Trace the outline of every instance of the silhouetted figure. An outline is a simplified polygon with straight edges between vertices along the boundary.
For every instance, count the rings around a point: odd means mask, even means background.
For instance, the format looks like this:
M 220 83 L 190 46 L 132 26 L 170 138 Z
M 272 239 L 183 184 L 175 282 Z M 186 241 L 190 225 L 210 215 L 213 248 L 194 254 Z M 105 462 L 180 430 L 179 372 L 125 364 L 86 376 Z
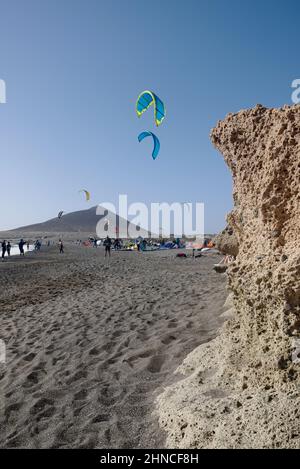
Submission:
M 36 240 L 35 244 L 34 247 L 35 245 L 35 250 L 38 251 L 40 251 L 41 246 L 41 242 L 38 240 Z
M 4 240 L 1 245 L 2 251 L 2 261 L 4 261 L 6 252 L 7 251 L 7 247 L 6 240 Z
M 121 246 L 120 241 L 117 237 L 114 242 L 114 249 L 117 250 L 121 249 Z
M 64 253 L 64 246 L 62 240 L 59 240 L 59 251 L 60 253 Z
M 7 247 L 7 251 L 8 257 L 10 257 L 11 245 L 11 244 L 8 240 Z
M 110 239 L 108 235 L 106 239 L 105 238 L 103 245 L 104 243 L 105 249 L 105 258 L 107 255 L 108 254 L 110 258 L 111 254 L 111 248 L 112 242 L 111 237 Z
M 24 240 L 22 238 L 19 243 L 19 247 L 20 255 L 23 256 L 24 256 L 24 245 L 26 244 Z

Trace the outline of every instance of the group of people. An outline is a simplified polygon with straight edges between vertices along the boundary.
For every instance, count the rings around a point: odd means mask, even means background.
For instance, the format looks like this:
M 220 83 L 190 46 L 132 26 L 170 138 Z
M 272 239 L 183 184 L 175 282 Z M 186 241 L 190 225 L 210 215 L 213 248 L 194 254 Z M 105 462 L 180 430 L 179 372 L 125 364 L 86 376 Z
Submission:
M 120 239 L 116 238 L 113 243 L 112 239 L 108 236 L 107 236 L 105 240 L 103 241 L 103 245 L 105 248 L 105 258 L 108 254 L 109 258 L 111 255 L 111 247 L 114 246 L 112 247 L 116 250 L 118 250 L 122 249 L 122 245 Z
M 10 241 L 2 240 L 4 241 L 0 242 L 1 248 L 1 253 L 2 261 L 4 261 L 6 256 L 10 258 L 11 252 L 11 250 L 12 246 Z M 25 254 L 24 248 L 26 244 L 27 245 L 27 249 L 29 252 L 30 246 L 30 245 L 29 241 L 25 241 L 21 239 L 18 244 L 19 252 L 20 256 L 24 256 Z M 34 250 L 36 251 L 40 251 L 42 244 L 40 240 L 36 240 L 34 244 Z M 59 251 L 61 254 L 64 253 L 64 245 L 61 239 L 59 239 L 58 248 L 59 246 Z M 50 246 L 50 241 L 48 241 L 47 245 Z
M 11 245 L 10 241 L 3 240 L 1 244 L 1 248 L 2 254 L 1 253 L 2 261 L 6 260 L 5 259 L 5 256 L 10 257 L 12 245 Z M 18 244 L 20 255 L 23 256 L 25 255 L 24 251 L 24 247 L 26 243 L 23 239 L 21 239 Z M 27 242 L 27 247 L 29 250 L 29 242 Z
M 2 261 L 4 261 L 6 253 L 7 253 L 8 257 L 10 257 L 11 245 L 12 244 L 8 241 L 7 243 L 5 239 L 1 244 L 2 252 Z
M 112 246 L 116 251 L 122 249 L 122 244 L 121 240 L 117 238 L 113 240 L 108 236 L 104 240 L 102 244 L 105 249 L 105 257 L 111 256 L 111 250 Z M 10 257 L 12 245 L 11 245 L 10 241 L 3 240 L 1 244 L 2 252 L 2 260 L 5 261 L 5 256 Z M 148 243 L 143 238 L 136 240 L 136 248 L 139 252 L 145 250 L 146 246 L 152 242 Z M 29 241 L 25 242 L 22 238 L 18 244 L 20 256 L 25 256 L 24 247 L 27 243 L 27 250 L 31 249 L 30 248 Z M 40 251 L 42 244 L 40 240 L 36 240 L 33 246 L 35 251 Z M 62 239 L 59 239 L 58 246 L 60 254 L 64 254 L 64 245 Z M 98 239 L 89 238 L 93 243 L 93 247 L 98 247 Z M 49 239 L 47 245 L 50 246 L 50 242 Z M 76 242 L 81 244 L 81 240 Z

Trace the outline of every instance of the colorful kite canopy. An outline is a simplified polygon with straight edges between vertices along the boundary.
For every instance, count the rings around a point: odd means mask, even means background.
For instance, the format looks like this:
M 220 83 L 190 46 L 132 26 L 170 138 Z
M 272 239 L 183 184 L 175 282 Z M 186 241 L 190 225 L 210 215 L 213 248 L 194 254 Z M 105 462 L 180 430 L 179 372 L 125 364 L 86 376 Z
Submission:
M 160 148 L 160 142 L 156 135 L 149 131 L 145 131 L 141 133 L 140 133 L 138 137 L 139 142 L 141 142 L 144 138 L 148 137 L 152 137 L 153 139 L 154 146 L 153 150 L 152 155 L 153 160 L 155 160 L 158 155 Z
M 164 104 L 159 97 L 152 92 L 146 90 L 139 95 L 136 105 L 136 111 L 139 118 L 152 104 L 154 107 L 154 112 L 155 122 L 158 127 L 162 122 L 165 117 L 166 113 Z
M 89 191 L 83 189 L 79 191 L 81 193 L 82 191 L 85 195 L 86 201 L 89 201 L 90 199 L 90 195 Z

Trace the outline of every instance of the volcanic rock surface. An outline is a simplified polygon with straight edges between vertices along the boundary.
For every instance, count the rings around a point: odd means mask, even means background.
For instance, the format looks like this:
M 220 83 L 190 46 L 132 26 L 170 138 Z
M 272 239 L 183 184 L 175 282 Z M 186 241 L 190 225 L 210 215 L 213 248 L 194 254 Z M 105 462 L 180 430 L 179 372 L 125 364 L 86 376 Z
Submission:
M 222 154 L 232 173 L 233 185 L 234 209 L 228 216 L 227 220 L 238 242 L 238 255 L 227 271 L 230 292 L 229 319 L 216 339 L 199 347 L 190 354 L 179 369 L 186 377 L 165 391 L 159 398 L 158 403 L 161 426 L 167 431 L 167 445 L 179 447 L 234 448 L 299 448 L 300 444 L 300 203 L 300 106 L 295 106 L 278 109 L 267 109 L 259 105 L 252 109 L 230 114 L 213 129 L 211 135 L 212 143 Z
M 217 249 L 224 254 L 236 257 L 238 253 L 238 241 L 236 236 L 234 233 L 233 229 L 228 225 L 225 229 L 214 238 L 214 242 L 216 246 Z

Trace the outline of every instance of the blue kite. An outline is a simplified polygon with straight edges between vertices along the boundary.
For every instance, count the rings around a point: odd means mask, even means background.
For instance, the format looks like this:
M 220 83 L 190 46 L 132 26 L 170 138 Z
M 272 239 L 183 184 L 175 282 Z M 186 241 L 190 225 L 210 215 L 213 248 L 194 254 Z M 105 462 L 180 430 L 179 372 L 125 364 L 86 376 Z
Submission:
M 154 116 L 156 125 L 159 126 L 162 122 L 165 117 L 166 113 L 164 104 L 157 95 L 156 95 L 151 91 L 146 90 L 140 94 L 137 100 L 136 105 L 136 111 L 139 118 L 152 104 L 154 107 Z
M 140 133 L 138 137 L 138 141 L 141 142 L 144 138 L 148 137 L 152 137 L 153 138 L 154 146 L 152 154 L 153 161 L 154 160 L 157 158 L 160 148 L 160 142 L 156 135 L 149 131 L 145 131 L 141 133 Z

